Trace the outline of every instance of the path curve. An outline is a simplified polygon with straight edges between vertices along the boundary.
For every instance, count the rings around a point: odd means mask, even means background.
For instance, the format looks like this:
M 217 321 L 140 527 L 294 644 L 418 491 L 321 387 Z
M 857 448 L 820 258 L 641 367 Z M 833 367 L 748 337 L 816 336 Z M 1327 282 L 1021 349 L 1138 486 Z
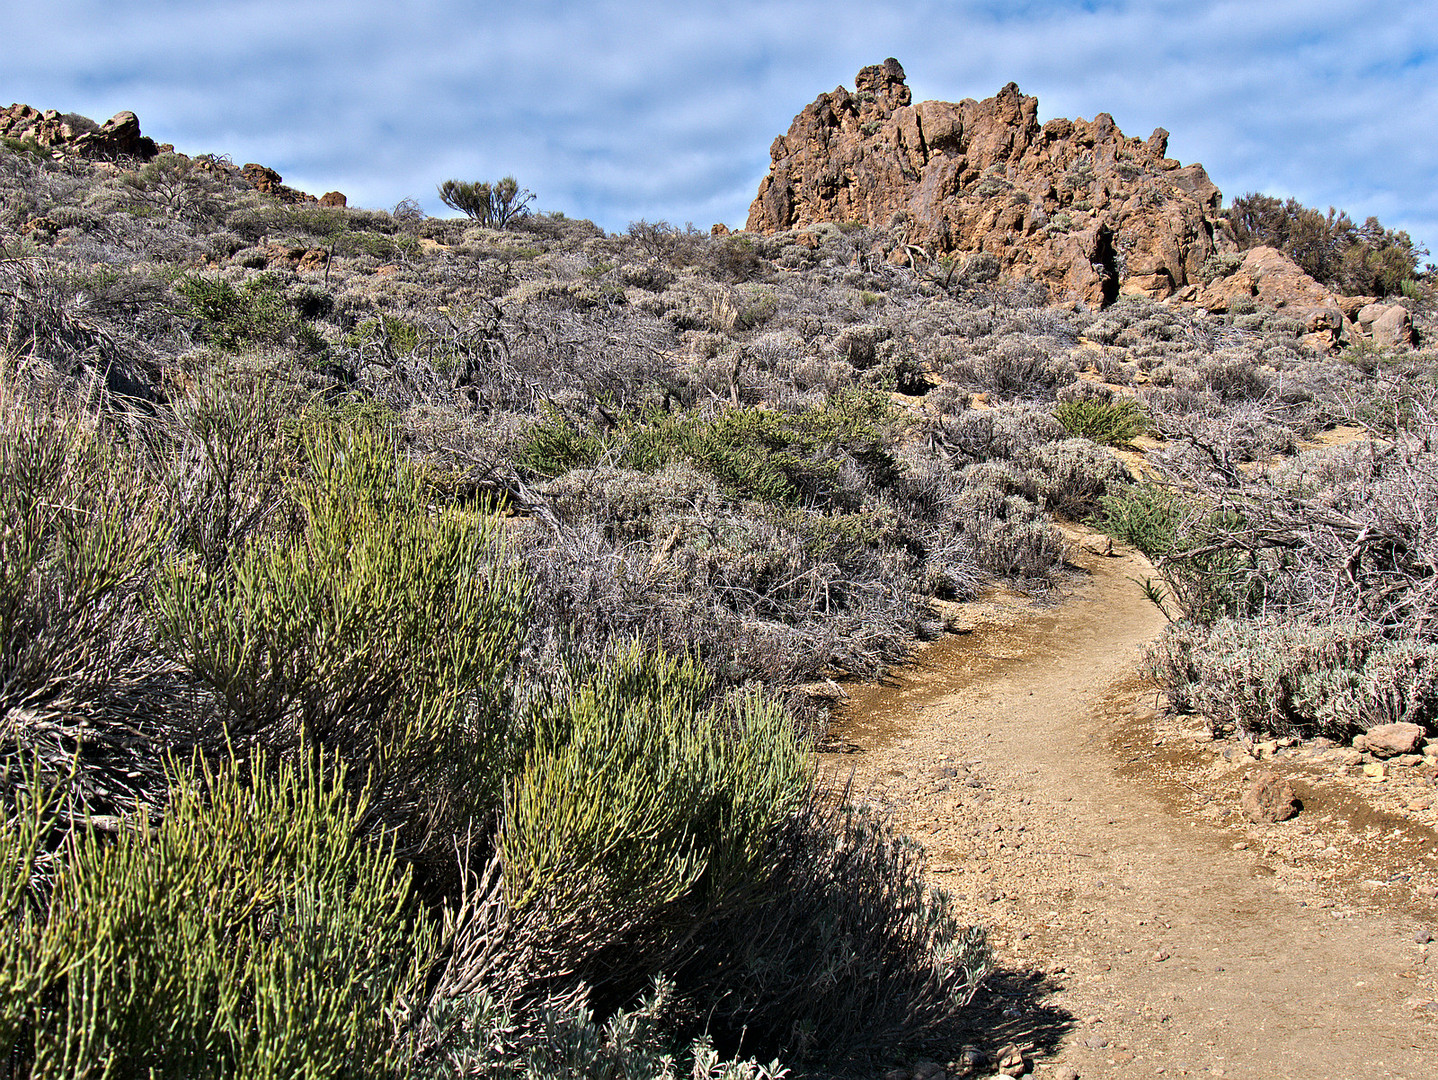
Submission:
M 1226 1076 L 1326 1080 L 1378 1077 L 1431 1080 L 1438 1075 L 1438 1007 L 1427 947 L 1414 941 L 1425 914 L 1410 903 L 1356 909 L 1283 890 L 1261 851 L 1166 795 L 1159 778 L 1125 754 L 1136 724 L 1151 735 L 1156 693 L 1137 676 L 1140 649 L 1162 631 L 1163 619 L 1135 582 L 1155 573 L 1141 556 L 1083 557 L 1089 580 L 1049 609 L 1002 603 L 980 611 L 974 630 L 930 645 L 888 683 L 858 687 L 835 720 L 823 767 L 838 781 L 852 776 L 857 793 L 886 808 L 929 852 L 931 876 L 954 894 L 971 919 L 989 927 L 1000 968 L 977 1004 L 972 1041 L 994 1048 L 1012 1039 L 1030 1051 L 1040 1078 L 1070 1067 L 1083 1077 Z

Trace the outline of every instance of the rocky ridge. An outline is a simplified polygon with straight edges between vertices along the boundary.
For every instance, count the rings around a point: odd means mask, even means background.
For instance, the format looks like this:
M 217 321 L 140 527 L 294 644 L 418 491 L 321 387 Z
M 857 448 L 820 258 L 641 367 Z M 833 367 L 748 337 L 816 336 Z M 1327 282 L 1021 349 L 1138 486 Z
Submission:
M 902 230 L 904 244 L 931 258 L 955 252 L 987 253 L 999 258 L 1004 274 L 1029 276 L 1048 283 L 1053 293 L 1101 307 L 1124 290 L 1161 299 L 1194 281 L 1215 249 L 1214 220 L 1223 196 L 1199 164 L 1186 166 L 1166 156 L 1168 133 L 1160 127 L 1146 141 L 1125 136 L 1106 112 L 1093 119 L 1037 121 L 1038 102 L 1011 83 L 985 101 L 912 103 L 901 64 L 892 59 L 859 71 L 853 94 L 841 86 L 807 106 L 771 148 L 772 167 L 750 209 L 748 229 L 766 233 L 827 221 L 852 221 Z
M 172 144 L 159 144 L 142 133 L 138 117 L 132 111 L 122 111 L 101 125 L 87 118 L 50 109 L 41 111 L 29 105 L 16 103 L 0 111 L 0 137 L 47 152 L 56 159 L 78 159 L 94 163 L 124 161 L 146 163 L 163 154 L 177 154 Z M 346 200 L 342 193 L 333 192 L 317 197 L 282 184 L 281 174 L 260 164 L 250 163 L 237 168 L 225 158 L 203 155 L 194 159 L 202 168 L 235 174 L 256 189 L 289 204 L 318 203 L 323 206 L 345 206 Z
M 859 71 L 853 93 L 842 86 L 815 99 L 771 145 L 771 168 L 750 208 L 747 229 L 767 235 L 831 222 L 889 229 L 891 241 L 878 253 L 896 263 L 930 263 L 959 254 L 992 256 L 1005 277 L 1034 279 L 1048 285 L 1051 297 L 1102 308 L 1125 293 L 1226 311 L 1238 300 L 1291 308 L 1321 349 L 1364 338 L 1391 345 L 1412 344 L 1407 315 L 1398 305 L 1375 305 L 1372 298 L 1337 297 L 1272 248 L 1252 249 L 1235 268 L 1238 253 L 1218 228 L 1222 194 L 1199 163 L 1185 165 L 1167 155 L 1168 132 L 1159 127 L 1146 140 L 1124 135 L 1107 112 L 1092 119 L 1037 121 L 1038 101 L 1011 83 L 984 101 L 913 103 L 902 66 L 893 58 Z M 1221 253 L 1231 256 L 1227 266 L 1209 261 Z

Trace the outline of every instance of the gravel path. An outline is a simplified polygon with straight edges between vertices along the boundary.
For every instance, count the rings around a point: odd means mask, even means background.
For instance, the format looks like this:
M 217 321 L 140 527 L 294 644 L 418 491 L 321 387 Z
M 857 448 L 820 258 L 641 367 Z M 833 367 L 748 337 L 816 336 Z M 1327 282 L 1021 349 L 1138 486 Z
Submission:
M 973 628 L 931 645 L 888 684 L 855 688 L 833 724 L 825 768 L 889 811 L 929 852 L 930 872 L 991 935 L 1000 967 L 978 1000 L 970 1041 L 991 1052 L 1016 1041 L 1039 1077 L 1225 1076 L 1324 1080 L 1438 1077 L 1438 947 L 1419 943 L 1426 930 L 1438 933 L 1438 904 L 1427 893 L 1438 879 L 1432 810 L 1417 797 L 1432 787 L 1432 769 L 1409 770 L 1379 797 L 1367 790 L 1340 748 L 1294 747 L 1261 764 L 1236 743 L 1217 743 L 1192 723 L 1161 716 L 1154 691 L 1136 674 L 1140 648 L 1162 631 L 1163 619 L 1134 582 L 1154 574 L 1140 556 L 1083 556 L 1088 578 L 1065 601 L 1044 607 L 1009 596 L 954 613 Z M 1288 823 L 1254 826 L 1236 812 L 1247 776 L 1262 766 L 1295 776 L 1305 809 Z M 1419 807 L 1406 815 L 1384 809 L 1395 801 Z

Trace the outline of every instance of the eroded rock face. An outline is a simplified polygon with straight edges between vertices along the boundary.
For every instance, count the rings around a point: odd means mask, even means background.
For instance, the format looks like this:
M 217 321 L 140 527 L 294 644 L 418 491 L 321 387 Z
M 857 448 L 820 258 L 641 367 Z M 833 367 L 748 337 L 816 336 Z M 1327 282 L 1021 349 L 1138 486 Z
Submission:
M 1037 120 L 1037 98 L 1022 95 L 1014 83 L 984 101 L 912 103 L 901 65 L 892 59 L 858 72 L 853 93 L 841 87 L 809 104 L 771 148 L 771 169 L 750 209 L 747 228 L 766 234 L 827 221 L 894 227 L 901 245 L 913 245 L 931 259 L 950 253 L 990 253 L 999 259 L 1005 276 L 1035 278 L 1049 284 L 1052 295 L 1101 307 L 1125 291 L 1162 299 L 1188 284 L 1214 251 L 1213 222 L 1222 198 L 1200 165 L 1185 166 L 1166 156 L 1167 132 L 1159 128 L 1146 140 L 1126 137 L 1106 113 L 1091 121 Z

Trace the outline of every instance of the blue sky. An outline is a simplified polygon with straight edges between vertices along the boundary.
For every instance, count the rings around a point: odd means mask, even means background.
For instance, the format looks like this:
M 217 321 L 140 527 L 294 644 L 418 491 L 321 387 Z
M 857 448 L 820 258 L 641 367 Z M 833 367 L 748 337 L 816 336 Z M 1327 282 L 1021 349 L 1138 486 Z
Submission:
M 146 133 L 190 153 L 215 152 L 268 165 L 311 193 L 342 189 L 354 205 L 390 207 L 406 195 L 441 213 L 434 187 L 445 178 L 491 179 L 511 172 L 536 193 L 538 207 L 591 218 L 611 231 L 639 218 L 741 225 L 767 163 L 770 142 L 817 93 L 851 83 L 858 68 L 894 55 L 904 64 L 915 99 L 986 97 L 1010 80 L 1039 99 L 1040 119 L 1110 112 L 1127 134 L 1145 136 L 1157 125 L 1171 130 L 1170 154 L 1203 163 L 1228 198 L 1255 189 L 1380 219 L 1438 250 L 1438 22 L 1430 0 L 1012 0 L 780 0 L 491 3 L 486 0 L 50 0 L 45 4 L 0 0 L 8 40 L 0 50 L 0 104 L 16 101 L 104 118 L 124 108 L 136 111 Z

